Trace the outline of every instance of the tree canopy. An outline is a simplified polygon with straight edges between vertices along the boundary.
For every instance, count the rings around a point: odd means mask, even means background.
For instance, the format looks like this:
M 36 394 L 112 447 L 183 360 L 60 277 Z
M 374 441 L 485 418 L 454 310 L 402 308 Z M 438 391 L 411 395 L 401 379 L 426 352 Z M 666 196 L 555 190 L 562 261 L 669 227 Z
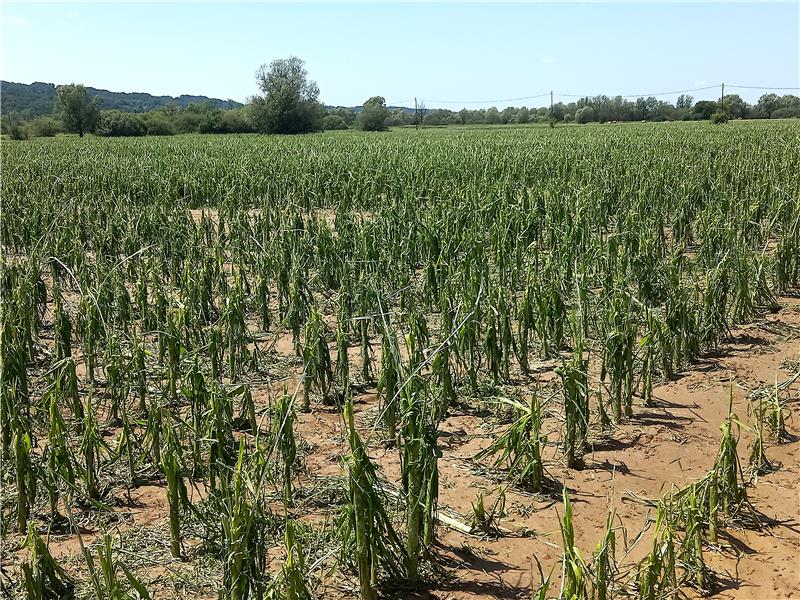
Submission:
M 256 73 L 256 80 L 263 95 L 254 98 L 250 111 L 251 119 L 257 131 L 265 133 L 292 134 L 312 132 L 321 130 L 325 110 L 318 101 L 319 89 L 316 83 L 309 78 L 303 62 L 300 58 L 292 56 L 287 59 L 277 59 L 260 67 Z
M 86 88 L 82 85 L 71 84 L 57 87 L 56 93 L 54 111 L 62 121 L 66 130 L 73 133 L 78 133 L 81 138 L 85 133 L 92 132 L 97 124 L 100 114 L 97 100 L 89 98 Z
M 361 130 L 366 131 L 382 131 L 386 129 L 386 120 L 390 117 L 390 113 L 386 106 L 385 98 L 379 96 L 373 96 L 364 103 L 362 111 L 356 116 L 356 127 Z

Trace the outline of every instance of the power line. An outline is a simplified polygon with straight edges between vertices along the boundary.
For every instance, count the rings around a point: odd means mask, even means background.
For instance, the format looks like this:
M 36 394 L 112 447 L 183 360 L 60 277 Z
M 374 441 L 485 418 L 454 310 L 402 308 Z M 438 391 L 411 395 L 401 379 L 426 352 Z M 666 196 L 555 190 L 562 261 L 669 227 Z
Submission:
M 758 86 L 738 85 L 734 85 L 728 84 L 728 87 L 733 88 L 747 89 L 770 90 L 800 90 L 800 87 L 774 87 Z
M 665 92 L 650 93 L 628 94 L 618 94 L 613 97 L 631 98 L 665 96 L 693 92 L 702 91 L 712 89 L 716 89 L 718 85 L 712 85 L 703 87 L 690 89 L 680 90 Z M 553 92 L 556 96 L 581 98 L 588 97 L 594 97 L 599 94 L 584 94 L 580 95 L 576 94 L 565 94 L 567 93 Z
M 557 92 L 553 91 L 528 96 L 513 98 L 486 100 L 426 100 L 433 104 L 455 104 L 460 105 L 485 104 L 492 104 L 508 102 L 515 102 L 545 97 L 551 94 L 556 97 L 569 98 L 590 98 L 605 94 L 576 94 Z M 666 96 L 711 90 L 719 87 L 718 84 L 700 87 L 680 90 L 649 93 L 627 94 L 617 94 L 609 97 L 633 98 Z M 762 90 L 774 90 L 791 91 L 800 90 L 800 87 L 737 85 L 726 84 L 727 88 Z M 387 106 L 399 106 L 414 99 L 406 99 L 404 100 L 394 100 L 387 102 Z
M 464 100 L 455 101 L 427 100 L 428 102 L 440 104 L 486 104 L 508 102 L 512 102 L 537 98 L 549 95 L 549 91 L 545 93 L 529 96 L 514 98 L 487 100 L 462 101 Z

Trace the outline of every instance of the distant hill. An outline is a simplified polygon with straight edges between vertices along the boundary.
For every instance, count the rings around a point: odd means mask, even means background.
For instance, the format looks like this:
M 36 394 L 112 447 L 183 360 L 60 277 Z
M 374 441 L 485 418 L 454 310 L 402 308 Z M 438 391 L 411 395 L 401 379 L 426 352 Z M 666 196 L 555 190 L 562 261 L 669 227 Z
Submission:
M 329 111 L 339 108 L 343 108 L 347 110 L 351 110 L 356 113 L 363 111 L 363 106 L 353 106 L 349 107 L 329 105 L 324 105 L 325 109 Z M 398 110 L 402 110 L 403 112 L 413 114 L 416 109 L 403 106 L 387 106 L 387 109 L 391 112 Z M 426 112 L 430 109 L 421 109 Z
M 168 105 L 183 107 L 193 104 L 211 103 L 214 107 L 225 110 L 242 106 L 241 103 L 231 100 L 223 100 L 204 96 L 182 95 L 177 97 L 165 96 L 156 96 L 146 93 L 111 92 L 111 91 L 87 87 L 87 91 L 90 97 L 96 96 L 102 109 L 108 110 L 115 109 L 127 112 L 144 112 Z M 0 81 L 0 110 L 4 115 L 14 111 L 25 117 L 33 117 L 52 113 L 56 86 L 51 83 L 36 82 L 28 84 Z

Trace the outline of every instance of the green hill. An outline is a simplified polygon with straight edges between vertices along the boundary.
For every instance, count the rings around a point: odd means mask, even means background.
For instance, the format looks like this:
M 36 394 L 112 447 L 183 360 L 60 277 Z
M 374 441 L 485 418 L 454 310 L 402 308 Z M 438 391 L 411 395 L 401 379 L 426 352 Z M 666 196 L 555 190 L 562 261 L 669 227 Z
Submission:
M 215 107 L 224 110 L 242 106 L 241 103 L 231 100 L 223 100 L 204 96 L 182 95 L 177 97 L 165 96 L 156 96 L 146 93 L 111 92 L 111 91 L 87 87 L 90 96 L 97 97 L 102 109 L 107 110 L 113 109 L 129 112 L 145 112 L 169 105 L 183 107 L 193 104 L 209 103 Z M 29 84 L 1 81 L 0 86 L 0 111 L 5 115 L 16 111 L 23 119 L 52 113 L 56 87 L 53 83 L 36 82 Z

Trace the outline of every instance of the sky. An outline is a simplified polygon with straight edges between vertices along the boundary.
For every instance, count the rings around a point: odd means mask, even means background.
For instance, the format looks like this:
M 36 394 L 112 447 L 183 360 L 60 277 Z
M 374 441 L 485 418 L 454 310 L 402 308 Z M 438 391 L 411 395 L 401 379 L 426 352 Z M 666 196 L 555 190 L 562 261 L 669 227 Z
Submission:
M 716 86 L 691 93 L 695 100 L 718 97 L 720 82 L 752 103 L 768 90 L 736 89 L 730 85 L 800 88 L 800 2 L 763 3 L 631 2 L 482 4 L 478 3 L 303 3 L 287 4 L 265 3 L 17 3 L 3 1 L 1 15 L 2 79 L 19 82 L 80 83 L 102 89 L 167 95 L 194 94 L 243 101 L 258 92 L 254 74 L 261 64 L 294 55 L 304 59 L 309 76 L 320 88 L 320 100 L 329 105 L 355 106 L 374 95 L 382 95 L 390 105 L 413 106 L 415 96 L 429 108 L 547 106 L 551 89 L 557 102 L 577 99 L 567 95 L 640 95 Z M 796 90 L 776 90 L 776 94 L 800 93 Z M 677 93 L 659 97 L 674 102 Z

